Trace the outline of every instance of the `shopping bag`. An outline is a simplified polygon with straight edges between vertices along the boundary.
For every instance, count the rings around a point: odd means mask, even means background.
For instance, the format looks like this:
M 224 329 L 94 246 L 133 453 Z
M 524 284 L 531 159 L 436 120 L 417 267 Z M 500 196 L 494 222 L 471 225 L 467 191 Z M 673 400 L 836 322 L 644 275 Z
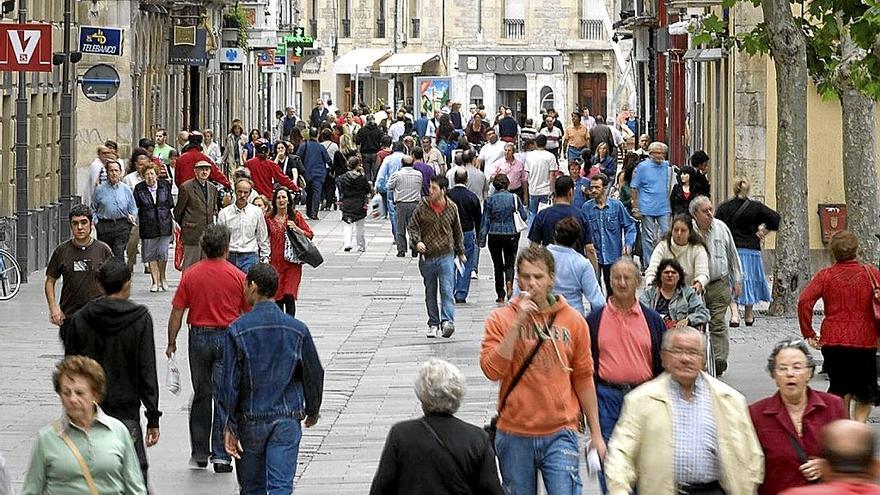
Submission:
M 322 264 L 324 260 L 320 252 L 313 242 L 303 233 L 299 231 L 294 231 L 287 228 L 287 237 L 291 244 L 297 256 L 301 263 L 307 264 L 315 268 Z
M 166 387 L 172 394 L 177 395 L 180 393 L 181 388 L 179 367 L 176 361 L 174 354 L 172 354 L 167 361 Z
M 381 195 L 377 193 L 373 197 L 370 202 L 369 213 L 370 218 L 377 219 L 386 215 L 386 209 L 384 201 Z
M 177 271 L 182 271 L 183 267 L 184 257 L 184 247 L 180 240 L 180 229 L 176 224 L 173 230 L 174 250 L 174 266 Z

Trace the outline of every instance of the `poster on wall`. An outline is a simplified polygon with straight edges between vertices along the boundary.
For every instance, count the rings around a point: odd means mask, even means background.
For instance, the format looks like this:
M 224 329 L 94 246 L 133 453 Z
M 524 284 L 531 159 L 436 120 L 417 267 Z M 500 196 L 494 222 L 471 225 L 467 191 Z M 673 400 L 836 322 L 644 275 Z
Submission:
M 419 116 L 426 116 L 432 119 L 434 110 L 440 110 L 451 99 L 451 78 L 447 77 L 414 77 L 414 93 L 418 99 L 418 110 Z

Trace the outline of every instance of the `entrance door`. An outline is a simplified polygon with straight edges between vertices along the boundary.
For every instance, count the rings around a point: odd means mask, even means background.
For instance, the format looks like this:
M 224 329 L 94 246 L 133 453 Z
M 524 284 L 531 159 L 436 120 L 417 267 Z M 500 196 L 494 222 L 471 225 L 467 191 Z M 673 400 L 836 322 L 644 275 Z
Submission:
M 521 126 L 524 126 L 525 120 L 527 117 L 527 93 L 524 91 L 499 91 L 498 105 L 503 105 L 511 110 L 512 116 Z
M 577 102 L 580 108 L 585 108 L 589 109 L 591 115 L 601 115 L 608 119 L 606 103 L 607 103 L 606 74 L 602 73 L 597 73 L 583 74 L 578 74 L 578 89 L 579 101 Z

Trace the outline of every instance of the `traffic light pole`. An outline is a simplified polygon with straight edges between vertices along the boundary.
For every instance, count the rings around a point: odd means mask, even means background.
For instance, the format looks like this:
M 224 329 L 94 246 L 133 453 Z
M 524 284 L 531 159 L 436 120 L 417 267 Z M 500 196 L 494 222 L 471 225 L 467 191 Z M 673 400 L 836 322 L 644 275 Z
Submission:
M 30 233 L 29 223 L 28 164 L 28 103 L 26 93 L 26 74 L 23 70 L 18 72 L 17 96 L 15 103 L 16 136 L 15 149 L 16 219 L 16 256 L 21 272 L 21 283 L 27 283 L 29 271 L 28 257 Z M 25 24 L 27 20 L 26 0 L 19 0 L 19 23 Z
M 71 47 L 70 39 L 72 27 L 71 18 L 72 0 L 64 0 L 63 27 L 64 34 L 63 43 L 64 61 L 62 65 L 62 90 L 60 106 L 60 213 L 59 229 L 63 239 L 70 210 L 74 201 L 72 188 L 73 154 L 72 144 L 73 136 L 73 99 L 71 87 Z

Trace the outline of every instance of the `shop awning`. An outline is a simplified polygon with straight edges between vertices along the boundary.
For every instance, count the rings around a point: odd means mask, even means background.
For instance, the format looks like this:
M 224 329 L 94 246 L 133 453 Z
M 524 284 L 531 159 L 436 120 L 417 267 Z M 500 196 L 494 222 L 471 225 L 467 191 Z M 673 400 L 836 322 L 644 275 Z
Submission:
M 373 64 L 384 57 L 389 53 L 388 49 L 381 48 L 377 49 L 373 48 L 360 48 L 349 51 L 337 59 L 333 65 L 333 72 L 336 74 L 370 74 L 372 69 Z
M 396 53 L 389 57 L 379 65 L 379 70 L 381 74 L 421 73 L 423 64 L 433 60 L 439 59 L 439 54 L 435 53 Z

